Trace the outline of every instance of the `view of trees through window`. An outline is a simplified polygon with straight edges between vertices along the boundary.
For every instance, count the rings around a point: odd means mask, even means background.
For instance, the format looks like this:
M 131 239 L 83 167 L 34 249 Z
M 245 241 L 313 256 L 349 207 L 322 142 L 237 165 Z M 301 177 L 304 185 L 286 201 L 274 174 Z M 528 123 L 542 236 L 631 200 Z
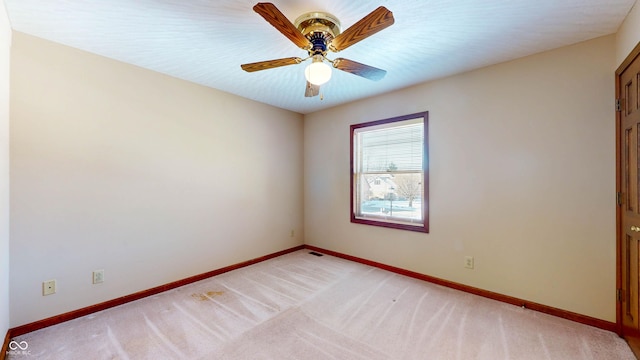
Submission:
M 414 219 L 418 220 L 422 218 L 422 209 L 421 205 L 422 189 L 422 178 L 421 174 L 409 173 L 382 173 L 378 174 L 364 175 L 367 185 L 360 187 L 367 192 L 361 196 L 361 212 L 367 214 L 373 215 L 377 214 L 409 219 Z

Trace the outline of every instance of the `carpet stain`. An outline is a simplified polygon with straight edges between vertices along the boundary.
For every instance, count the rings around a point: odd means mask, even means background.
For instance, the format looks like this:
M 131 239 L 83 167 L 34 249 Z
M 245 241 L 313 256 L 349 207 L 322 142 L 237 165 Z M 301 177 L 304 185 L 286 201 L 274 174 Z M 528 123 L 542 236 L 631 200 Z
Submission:
M 197 293 L 191 294 L 192 297 L 197 300 L 202 301 L 206 301 L 213 297 L 220 296 L 224 294 L 224 291 L 209 291 L 205 293 Z

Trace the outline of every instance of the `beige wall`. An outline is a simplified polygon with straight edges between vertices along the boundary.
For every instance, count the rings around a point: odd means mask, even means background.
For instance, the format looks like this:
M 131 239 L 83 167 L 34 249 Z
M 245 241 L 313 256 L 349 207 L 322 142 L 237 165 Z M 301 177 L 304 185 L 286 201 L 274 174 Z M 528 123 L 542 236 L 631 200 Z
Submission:
M 11 325 L 16 326 L 299 245 L 303 243 L 302 115 L 279 109 L 19 33 L 13 32 L 11 86 Z M 57 279 L 58 294 L 42 297 L 41 282 L 50 279 Z M 94 269 L 105 269 L 105 283 L 91 285 L 91 274 Z
M 4 339 L 4 335 L 8 330 L 10 321 L 9 318 L 9 86 L 11 34 L 12 33 L 3 1 L 0 5 L 0 339 Z
M 309 244 L 606 320 L 615 322 L 615 134 L 614 97 L 615 39 L 612 35 L 436 81 L 305 116 L 304 142 L 305 152 L 305 241 Z M 417 112 L 429 110 L 430 172 L 430 234 L 425 234 L 353 224 L 349 220 L 349 125 Z M 464 256 L 475 256 L 475 270 L 468 270 L 463 267 Z
M 636 3 L 631 10 L 620 27 L 616 35 L 616 64 L 620 65 L 634 48 L 640 41 L 640 6 L 636 1 Z

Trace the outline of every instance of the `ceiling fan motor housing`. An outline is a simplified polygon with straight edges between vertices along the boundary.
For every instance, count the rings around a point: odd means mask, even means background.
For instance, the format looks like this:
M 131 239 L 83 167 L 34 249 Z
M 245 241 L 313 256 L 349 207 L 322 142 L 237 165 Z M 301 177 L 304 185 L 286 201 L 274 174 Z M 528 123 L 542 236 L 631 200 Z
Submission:
M 312 54 L 323 54 L 326 52 L 327 48 L 327 42 L 326 38 L 323 33 L 315 32 L 308 37 L 312 44 L 313 45 L 309 52 Z
M 336 17 L 328 13 L 322 12 L 310 12 L 302 15 L 296 19 L 295 24 L 296 28 L 312 43 L 312 47 L 309 51 L 310 55 L 326 54 L 327 46 L 334 38 L 340 34 L 340 22 Z

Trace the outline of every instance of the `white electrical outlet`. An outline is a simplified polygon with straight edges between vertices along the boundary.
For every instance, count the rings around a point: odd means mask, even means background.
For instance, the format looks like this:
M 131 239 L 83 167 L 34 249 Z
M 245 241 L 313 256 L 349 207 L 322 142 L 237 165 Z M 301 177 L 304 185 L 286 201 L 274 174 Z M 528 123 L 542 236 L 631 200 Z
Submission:
M 464 267 L 468 269 L 473 269 L 474 267 L 474 258 L 471 256 L 465 256 L 465 260 Z
M 56 280 L 50 280 L 42 282 L 43 288 L 42 293 L 43 291 L 43 296 L 54 294 L 56 293 Z
M 290 237 L 294 237 L 295 235 L 295 233 L 293 229 L 290 231 Z
M 104 269 L 99 269 L 101 270 L 97 270 L 93 271 L 93 284 L 103 283 L 104 281 Z

